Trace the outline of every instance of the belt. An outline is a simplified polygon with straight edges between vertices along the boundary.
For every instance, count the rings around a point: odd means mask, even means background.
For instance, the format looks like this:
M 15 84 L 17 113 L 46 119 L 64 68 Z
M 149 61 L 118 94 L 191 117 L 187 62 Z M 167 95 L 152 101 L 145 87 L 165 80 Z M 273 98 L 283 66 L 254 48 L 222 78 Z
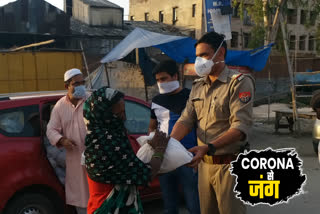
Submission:
M 229 163 L 237 159 L 237 155 L 231 154 L 227 154 L 225 155 L 216 155 L 212 156 L 206 155 L 203 157 L 203 161 L 206 163 L 211 164 L 231 164 Z

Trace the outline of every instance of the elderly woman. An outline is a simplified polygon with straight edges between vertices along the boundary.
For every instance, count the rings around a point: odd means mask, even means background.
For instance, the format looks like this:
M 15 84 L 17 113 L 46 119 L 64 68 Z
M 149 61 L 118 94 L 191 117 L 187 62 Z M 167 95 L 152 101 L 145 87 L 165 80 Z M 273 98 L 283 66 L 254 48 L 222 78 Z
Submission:
M 88 180 L 90 196 L 87 210 L 89 214 L 112 213 L 143 213 L 143 210 L 138 191 L 136 186 L 147 185 L 158 172 L 162 162 L 162 158 L 167 146 L 169 138 L 163 133 L 157 132 L 150 144 L 155 150 L 154 156 L 149 164 L 142 163 L 136 156 L 129 142 L 124 124 L 126 118 L 125 113 L 124 94 L 108 87 L 104 87 L 92 93 L 91 97 L 87 99 L 84 105 L 84 116 L 87 129 L 87 134 L 85 143 L 86 149 L 84 153 L 85 157 L 85 163 L 88 175 Z

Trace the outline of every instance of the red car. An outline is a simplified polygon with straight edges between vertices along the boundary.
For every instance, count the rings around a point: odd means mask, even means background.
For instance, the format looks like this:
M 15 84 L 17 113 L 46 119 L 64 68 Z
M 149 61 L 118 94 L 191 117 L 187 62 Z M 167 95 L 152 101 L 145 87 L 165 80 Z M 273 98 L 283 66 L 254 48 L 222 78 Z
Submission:
M 17 97 L 6 97 L 0 98 L 0 213 L 5 214 L 28 214 L 32 213 L 45 214 L 68 213 L 64 202 L 65 198 L 64 187 L 59 181 L 53 168 L 48 161 L 43 143 L 45 135 L 43 124 L 49 120 L 51 109 L 55 104 L 63 95 L 63 93 L 51 95 L 33 95 Z M 150 116 L 149 104 L 141 100 L 131 97 L 126 97 L 127 120 L 126 124 L 130 137 L 130 141 L 135 152 L 139 149 L 139 145 L 134 139 L 140 136 L 147 134 Z M 143 200 L 151 200 L 161 197 L 160 182 L 156 179 L 152 183 L 150 187 L 145 187 L 140 189 Z

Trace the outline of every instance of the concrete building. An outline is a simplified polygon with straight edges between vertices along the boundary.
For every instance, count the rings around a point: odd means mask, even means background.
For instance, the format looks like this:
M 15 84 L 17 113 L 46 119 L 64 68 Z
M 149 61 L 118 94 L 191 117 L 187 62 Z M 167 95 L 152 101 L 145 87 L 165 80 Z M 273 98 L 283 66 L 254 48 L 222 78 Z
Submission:
M 314 4 L 312 0 L 308 2 L 308 6 L 304 8 L 297 8 L 293 5 L 289 4 L 288 7 L 287 26 L 287 30 L 289 41 L 289 49 L 293 51 L 297 51 L 298 54 L 312 53 L 315 54 L 316 52 L 316 43 L 315 39 L 316 37 L 317 27 L 319 23 L 319 14 L 312 10 Z
M 202 0 L 174 0 L 176 1 L 168 0 L 130 0 L 129 5 L 130 9 L 129 14 L 129 19 L 133 21 L 155 21 L 166 24 L 173 25 L 180 28 L 186 35 L 194 37 L 200 37 L 203 29 L 202 25 L 203 21 L 202 10 Z
M 103 26 L 123 28 L 123 8 L 117 5 L 106 0 L 64 0 L 64 8 L 65 12 L 76 19 L 91 26 Z
M 69 30 L 70 22 L 70 18 L 62 11 L 43 0 L 35 0 L 31 1 L 25 0 L 17 0 L 19 1 L 12 2 L 4 6 L 0 7 L 0 33 L 6 32 L 7 33 L 13 33 L 40 34 L 52 34 L 67 35 L 71 32 Z
M 205 23 L 203 7 L 203 0 L 160 0 L 130 0 L 130 4 L 129 19 L 137 21 L 156 21 L 174 25 L 182 29 L 187 35 L 192 36 L 198 39 L 202 36 L 205 31 Z M 290 49 L 292 50 L 297 49 L 298 53 L 310 53 L 315 54 L 315 39 L 317 21 L 317 14 L 312 11 L 313 4 L 312 1 L 308 1 L 308 6 L 296 8 L 292 5 L 288 4 L 289 11 L 287 28 L 290 40 Z M 253 22 L 251 21 L 247 11 L 244 9 L 243 20 L 240 19 L 240 15 L 238 10 L 239 5 L 233 8 L 232 23 L 232 33 L 233 39 L 227 43 L 230 49 L 248 49 Z M 307 23 L 308 17 L 311 17 L 311 23 Z M 296 48 L 295 40 L 298 40 L 298 44 Z

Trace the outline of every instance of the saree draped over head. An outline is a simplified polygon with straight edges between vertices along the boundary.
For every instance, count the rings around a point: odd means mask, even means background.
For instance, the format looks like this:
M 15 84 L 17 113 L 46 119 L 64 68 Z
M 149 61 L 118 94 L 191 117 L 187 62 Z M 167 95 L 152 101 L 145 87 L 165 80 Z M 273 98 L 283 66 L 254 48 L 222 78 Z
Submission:
M 146 185 L 150 182 L 151 176 L 151 168 L 136 157 L 126 133 L 124 122 L 118 117 L 112 113 L 112 105 L 117 103 L 124 95 L 120 92 L 107 87 L 103 87 L 93 93 L 87 100 L 84 105 L 84 118 L 87 129 L 87 133 L 85 141 L 86 149 L 84 153 L 85 159 L 85 164 L 89 178 L 95 182 L 116 185 L 103 204 L 95 213 L 142 213 L 142 207 L 136 186 L 141 185 Z

